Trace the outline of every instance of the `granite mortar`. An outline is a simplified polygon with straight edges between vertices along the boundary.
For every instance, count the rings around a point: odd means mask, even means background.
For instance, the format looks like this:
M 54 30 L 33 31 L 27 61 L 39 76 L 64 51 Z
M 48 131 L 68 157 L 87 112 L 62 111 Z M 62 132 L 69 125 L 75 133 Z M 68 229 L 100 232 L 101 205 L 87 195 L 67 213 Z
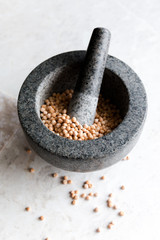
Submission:
M 67 89 L 74 89 L 82 65 L 85 57 L 86 51 L 74 51 L 72 52 L 62 53 L 47 60 L 39 65 L 28 75 L 21 88 L 18 99 L 18 104 L 17 104 L 19 119 L 23 130 L 30 145 L 35 152 L 52 165 L 69 171 L 84 172 L 99 170 L 116 163 L 129 153 L 129 152 L 135 145 L 142 131 L 146 116 L 147 108 L 147 101 L 145 89 L 141 81 L 135 72 L 126 64 L 120 60 L 112 56 L 108 55 L 107 61 L 101 88 L 101 93 L 103 97 L 108 98 L 119 108 L 121 116 L 123 120 L 112 132 L 98 139 L 83 141 L 70 140 L 57 135 L 50 131 L 43 123 L 40 118 L 40 107 L 46 98 L 50 96 L 54 92 L 62 92 Z

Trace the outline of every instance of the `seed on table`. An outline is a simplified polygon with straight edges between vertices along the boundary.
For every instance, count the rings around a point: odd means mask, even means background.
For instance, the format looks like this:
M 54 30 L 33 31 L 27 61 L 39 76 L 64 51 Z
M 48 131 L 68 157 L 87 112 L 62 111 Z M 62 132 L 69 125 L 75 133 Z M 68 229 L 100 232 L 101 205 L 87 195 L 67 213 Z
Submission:
M 63 180 L 62 182 L 65 186 L 67 184 L 67 180 Z
M 25 151 L 29 154 L 32 152 L 30 151 L 32 150 L 28 149 Z
M 76 203 L 76 200 L 74 200 L 70 203 L 73 205 L 77 204 Z
M 75 190 L 74 193 L 77 194 L 80 192 L 77 190 Z
M 114 225 L 114 222 L 112 221 L 109 223 L 112 225 Z
M 48 236 L 46 239 L 45 237 L 45 240 L 49 240 Z
M 80 196 L 81 198 L 85 198 L 86 194 L 84 193 L 83 192 Z
M 40 216 L 39 219 L 39 220 L 43 221 L 44 220 L 44 216 Z
M 126 156 L 126 160 L 129 160 L 129 156 Z
M 98 196 L 98 193 L 94 193 L 93 196 L 96 197 Z
M 107 196 L 112 197 L 114 195 L 111 193 Z
M 123 190 L 126 188 L 122 185 L 121 188 Z
M 73 200 L 75 196 L 74 192 L 72 195 L 71 193 L 71 197 Z
M 107 201 L 107 205 L 109 208 L 113 207 L 113 205 L 111 201 Z
M 64 176 L 63 178 L 64 180 L 68 180 L 68 176 Z
M 88 187 L 88 184 L 84 184 L 83 187 L 85 189 L 89 188 Z
M 95 209 L 94 207 L 94 212 L 98 212 L 99 210 L 97 206 Z
M 99 179 L 104 180 L 105 178 L 105 176 L 101 176 L 101 178 Z
M 91 183 L 87 185 L 89 186 L 87 187 L 92 188 L 93 185 Z
M 93 196 L 93 193 L 91 192 L 87 195 L 89 196 Z
M 91 197 L 87 196 L 86 195 L 85 200 L 90 200 L 90 198 Z
M 34 173 L 35 171 L 35 169 L 33 168 L 29 168 L 29 172 Z
M 90 184 L 90 181 L 88 180 L 84 182 L 86 183 L 84 184 Z
M 99 233 L 100 232 L 100 228 L 97 228 L 96 231 L 97 232 Z
M 67 184 L 72 184 L 72 180 L 67 180 Z
M 53 172 L 52 177 L 54 177 L 54 178 L 58 176 L 58 173 L 54 173 Z
M 124 216 L 124 212 L 122 211 L 121 211 L 117 214 L 120 216 Z
M 78 200 L 79 198 L 76 194 L 74 197 L 74 200 Z
M 32 209 L 30 207 L 26 207 L 25 209 L 26 211 L 30 211 Z
M 108 224 L 107 228 L 110 229 L 111 229 L 112 225 L 113 224 Z
M 113 209 L 116 210 L 117 208 L 116 204 L 115 206 L 114 204 Z

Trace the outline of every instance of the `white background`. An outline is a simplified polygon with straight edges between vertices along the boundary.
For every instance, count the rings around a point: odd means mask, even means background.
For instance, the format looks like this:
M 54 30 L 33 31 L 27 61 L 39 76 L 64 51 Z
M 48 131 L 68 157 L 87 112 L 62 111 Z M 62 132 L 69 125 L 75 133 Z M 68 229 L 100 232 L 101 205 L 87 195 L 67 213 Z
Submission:
M 0 233 L 1 239 L 28 240 L 39 240 L 47 238 L 56 240 L 63 239 L 69 240 L 98 239 L 122 240 L 135 239 L 160 239 L 160 129 L 160 103 L 159 99 L 160 85 L 160 0 L 136 0 L 132 1 L 126 0 L 46 0 L 4 0 L 0 0 L 0 90 L 16 98 L 23 81 L 32 69 L 41 62 L 50 57 L 63 52 L 75 50 L 86 49 L 93 27 L 105 27 L 109 29 L 112 35 L 109 53 L 125 62 L 132 67 L 142 80 L 146 89 L 148 97 L 148 115 L 142 136 L 134 149 L 130 154 L 130 160 L 121 162 L 110 168 L 95 173 L 83 174 L 65 172 L 61 170 L 55 170 L 61 175 L 67 174 L 73 181 L 73 189 L 78 189 L 82 192 L 81 185 L 84 180 L 91 179 L 96 187 L 94 191 L 99 193 L 99 198 L 86 202 L 80 200 L 77 206 L 71 206 L 68 192 L 72 186 L 64 186 L 59 184 L 59 180 L 53 180 L 48 175 L 56 169 L 33 154 L 29 157 L 21 150 L 27 145 L 19 129 L 17 134 L 22 137 L 20 142 L 15 136 L 0 156 L 0 185 L 0 223 L 1 229 Z M 106 208 L 105 201 L 109 192 L 114 192 L 114 200 L 125 213 L 124 218 L 119 218 L 116 212 Z M 35 174 L 31 176 L 25 170 L 29 160 L 36 169 Z M 106 229 L 107 223 L 112 220 L 116 222 L 112 230 Z M 31 214 L 24 212 L 24 207 L 29 204 L 32 208 Z M 38 215 L 45 214 L 45 221 L 40 223 L 37 219 Z M 96 215 L 92 210 L 96 206 L 100 206 L 100 212 Z M 123 193 L 119 189 L 122 183 L 127 187 Z M 98 179 L 101 175 L 105 175 L 106 179 L 103 183 Z M 101 233 L 95 233 L 96 227 L 101 227 Z

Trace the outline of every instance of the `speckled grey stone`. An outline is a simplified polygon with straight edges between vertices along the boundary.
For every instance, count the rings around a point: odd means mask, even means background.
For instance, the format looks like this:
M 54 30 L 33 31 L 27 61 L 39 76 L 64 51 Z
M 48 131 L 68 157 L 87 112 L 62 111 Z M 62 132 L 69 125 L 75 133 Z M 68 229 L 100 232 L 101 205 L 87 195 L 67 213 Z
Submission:
M 147 103 L 145 90 L 141 81 L 135 72 L 123 62 L 112 56 L 108 55 L 106 66 L 102 83 L 101 90 L 102 95 L 111 99 L 112 103 L 116 104 L 120 111 L 121 116 L 123 119 L 122 123 L 110 133 L 98 139 L 83 141 L 70 140 L 57 135 L 51 132 L 42 122 L 40 118 L 40 107 L 44 100 L 54 92 L 62 92 L 66 89 L 75 87 L 78 74 L 84 60 L 86 52 L 84 51 L 73 51 L 55 56 L 45 61 L 35 68 L 29 75 L 23 84 L 20 91 L 18 101 L 18 113 L 21 125 L 28 140 L 32 148 L 44 159 L 55 166 L 67 170 L 80 172 L 93 171 L 105 168 L 117 162 L 129 153 L 136 143 L 142 130 L 146 115 Z
M 82 125 L 85 124 L 92 125 L 95 117 L 98 100 L 101 85 L 105 67 L 107 58 L 110 39 L 110 33 L 107 29 L 103 28 L 95 28 L 92 34 L 83 65 L 80 72 L 76 85 L 75 90 L 68 109 L 68 113 L 71 117 L 75 117 Z

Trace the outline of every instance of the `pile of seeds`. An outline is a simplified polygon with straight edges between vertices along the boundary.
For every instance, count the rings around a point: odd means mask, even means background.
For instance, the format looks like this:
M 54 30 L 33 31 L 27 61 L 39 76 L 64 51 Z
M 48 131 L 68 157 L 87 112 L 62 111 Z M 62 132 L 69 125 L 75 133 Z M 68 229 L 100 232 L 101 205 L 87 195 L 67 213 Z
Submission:
M 40 111 L 40 116 L 44 124 L 49 130 L 58 135 L 69 139 L 78 140 L 90 140 L 98 138 L 111 132 L 122 120 L 120 116 L 119 111 L 116 106 L 110 103 L 108 99 L 106 100 L 100 95 L 97 108 L 95 119 L 93 125 L 89 126 L 86 124 L 82 125 L 77 121 L 75 117 L 71 118 L 67 113 L 67 109 L 70 101 L 72 97 L 74 91 L 71 89 L 67 90 L 61 94 L 59 93 L 53 93 L 52 96 L 45 100 L 45 104 L 42 105 Z

